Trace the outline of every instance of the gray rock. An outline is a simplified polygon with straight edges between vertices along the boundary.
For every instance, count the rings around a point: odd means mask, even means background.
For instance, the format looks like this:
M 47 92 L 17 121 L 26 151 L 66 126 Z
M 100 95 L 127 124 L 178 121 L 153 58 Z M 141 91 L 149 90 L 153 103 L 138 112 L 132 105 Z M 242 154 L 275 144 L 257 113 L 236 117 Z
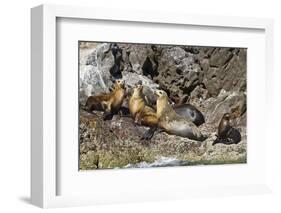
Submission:
M 168 48 L 163 48 L 161 57 L 159 61 L 159 65 L 158 69 L 159 75 L 154 79 L 159 83 L 160 87 L 167 91 L 171 99 L 176 103 L 182 102 L 181 97 L 189 95 L 196 86 L 200 84 L 199 77 L 199 73 L 201 70 L 199 64 L 195 63 L 194 59 L 192 54 L 188 54 L 180 47 L 174 47 L 170 48 L 166 47 Z
M 210 95 L 214 97 L 219 93 L 221 89 L 228 91 L 246 91 L 246 49 L 240 49 L 237 53 L 237 50 L 233 48 L 232 49 L 226 48 L 216 48 L 213 52 L 209 53 L 211 58 L 202 60 L 201 67 L 204 72 L 203 77 L 203 82 L 209 92 Z
M 153 59 L 154 53 L 151 47 L 151 45 L 131 45 L 129 49 L 128 47 L 126 51 L 129 53 L 129 61 L 132 67 L 132 71 L 138 74 L 143 74 L 143 68 L 145 64 L 146 61 L 149 60 L 153 69 L 155 69 L 156 64 L 155 63 Z
M 80 68 L 79 72 L 80 90 L 80 102 L 85 103 L 86 98 L 91 95 L 94 95 L 106 92 L 108 92 L 110 87 L 112 86 L 112 79 L 109 70 L 114 64 L 114 59 L 109 49 L 109 44 L 105 43 L 104 44 L 100 44 L 93 48 L 87 49 L 89 48 L 85 47 L 80 51 Z
M 205 104 L 206 108 L 205 115 L 206 113 L 206 121 L 209 123 L 218 123 L 222 117 L 224 113 L 231 113 L 235 111 L 239 116 L 243 114 L 246 110 L 246 97 L 245 93 L 241 92 L 226 92 L 225 90 L 221 90 L 221 93 L 219 94 L 217 98 L 211 98 L 207 99 Z
M 80 114 L 80 169 L 88 169 L 125 167 L 129 164 L 134 164 L 142 162 L 146 162 L 151 163 L 157 160 L 159 156 L 171 156 L 184 162 L 189 162 L 188 165 L 205 164 L 237 163 L 246 162 L 246 142 L 245 129 L 241 130 L 242 134 L 242 141 L 237 145 L 229 145 L 219 144 L 212 146 L 216 129 L 213 126 L 205 124 L 200 128 L 202 132 L 211 132 L 209 138 L 203 142 L 199 142 L 173 135 L 170 135 L 164 132 L 156 133 L 151 141 L 142 141 L 141 137 L 148 128 L 135 125 L 132 119 L 127 117 L 114 116 L 111 121 L 103 121 L 101 112 L 97 112 L 93 115 L 82 110 Z
M 130 87 L 134 87 L 140 80 L 144 86 L 148 87 L 152 90 L 155 91 L 153 90 L 159 89 L 159 85 L 155 83 L 149 78 L 145 76 L 141 75 L 136 74 L 138 73 L 127 72 L 123 72 L 123 79 L 126 83 L 126 85 Z
M 221 67 L 225 65 L 230 61 L 233 56 L 233 54 L 230 49 L 224 48 L 215 48 L 214 52 L 212 53 L 210 58 L 210 62 L 209 62 L 211 67 Z
M 151 141 L 145 142 L 139 139 L 148 128 L 134 124 L 131 118 L 119 115 L 115 115 L 111 121 L 102 121 L 102 113 L 98 112 L 91 114 L 81 111 L 80 116 L 80 169 L 89 169 L 123 167 L 127 165 L 136 165 L 142 162 L 153 165 L 159 156 L 173 157 L 178 162 L 188 162 L 188 165 L 201 164 L 246 163 L 247 144 L 246 125 L 247 121 L 246 104 L 246 49 L 178 46 L 154 45 L 117 44 L 122 50 L 122 75 L 129 90 L 142 80 L 145 96 L 150 103 L 155 107 L 156 100 L 153 94 L 156 89 L 164 89 L 174 103 L 189 103 L 195 106 L 204 114 L 206 123 L 200 126 L 200 131 L 209 137 L 203 143 L 172 135 L 162 132 L 155 134 Z M 114 81 L 109 71 L 115 62 L 108 43 L 100 44 L 84 42 L 80 49 L 80 104 L 83 104 L 89 95 L 94 95 L 108 91 Z M 237 118 L 231 121 L 232 126 L 238 129 L 243 139 L 239 144 L 229 145 L 217 144 L 213 147 L 211 143 L 215 140 L 218 124 L 222 116 L 225 112 L 232 112 Z M 122 105 L 127 107 L 127 99 Z

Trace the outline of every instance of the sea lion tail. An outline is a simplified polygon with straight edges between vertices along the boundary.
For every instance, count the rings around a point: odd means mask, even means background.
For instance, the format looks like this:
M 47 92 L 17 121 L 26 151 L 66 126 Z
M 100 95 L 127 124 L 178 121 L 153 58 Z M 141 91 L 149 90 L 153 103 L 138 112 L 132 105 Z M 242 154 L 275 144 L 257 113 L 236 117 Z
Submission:
M 213 142 L 212 144 L 213 146 L 218 143 L 220 143 L 220 141 L 217 137 Z
M 226 144 L 230 144 L 232 143 L 228 140 L 230 139 L 225 138 L 227 139 L 224 139 L 217 137 L 213 143 L 211 144 L 214 145 L 219 143 Z

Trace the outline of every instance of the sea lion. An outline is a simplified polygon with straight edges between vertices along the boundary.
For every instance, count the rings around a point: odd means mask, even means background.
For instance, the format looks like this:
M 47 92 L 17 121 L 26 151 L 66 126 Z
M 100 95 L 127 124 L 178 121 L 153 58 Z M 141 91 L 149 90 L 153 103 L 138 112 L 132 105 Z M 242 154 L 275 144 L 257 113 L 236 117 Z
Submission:
M 173 108 L 169 103 L 167 93 L 161 90 L 157 90 L 155 93 L 157 96 L 157 107 L 158 127 L 159 127 L 163 129 L 169 134 L 175 135 L 188 138 L 193 140 L 200 141 L 204 141 L 207 137 L 202 134 L 196 125 L 189 120 L 185 119 L 181 116 L 177 114 Z
M 113 45 L 112 43 L 110 49 L 114 58 L 114 65 L 109 69 L 110 73 L 114 78 L 118 79 L 122 78 L 122 66 L 123 62 L 122 55 L 122 50 L 115 42 Z
M 135 122 L 135 123 L 146 126 L 150 127 L 150 129 L 144 134 L 143 139 L 144 139 L 148 140 L 152 138 L 157 128 L 158 120 L 156 113 L 156 111 L 152 108 L 146 105 L 145 102 L 143 95 L 143 85 L 139 83 L 133 90 L 133 92 L 130 98 L 129 99 L 129 110 L 131 115 Z
M 201 124 L 205 123 L 205 119 L 203 114 L 194 106 L 190 104 L 181 104 L 183 105 L 178 105 L 174 107 L 174 109 L 176 112 L 176 113 L 180 115 L 184 118 L 193 122 L 196 126 L 200 126 Z
M 214 145 L 218 143 L 229 144 L 236 144 L 240 142 L 241 140 L 241 135 L 239 131 L 231 126 L 230 123 L 230 119 L 231 117 L 229 113 L 225 113 L 221 119 L 221 120 L 218 127 L 217 137 L 215 141 L 214 141 L 212 145 Z
M 115 114 L 119 111 L 122 105 L 123 101 L 125 97 L 125 82 L 121 80 L 116 80 L 113 91 L 109 93 L 105 94 L 101 94 L 96 96 L 91 96 L 87 99 L 85 107 L 86 110 L 91 113 L 94 110 L 100 111 L 104 111 L 104 115 L 103 116 L 104 120 L 110 119 Z

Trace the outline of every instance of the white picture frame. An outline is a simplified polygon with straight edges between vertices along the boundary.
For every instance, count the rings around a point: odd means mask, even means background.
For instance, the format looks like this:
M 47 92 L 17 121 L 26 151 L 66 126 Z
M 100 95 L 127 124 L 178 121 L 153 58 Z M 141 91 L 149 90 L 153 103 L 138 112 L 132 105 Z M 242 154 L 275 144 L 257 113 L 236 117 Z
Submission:
M 172 186 L 166 187 L 163 182 L 157 187 L 147 194 L 138 191 L 133 195 L 133 191 L 123 192 L 122 196 L 117 192 L 107 193 L 96 195 L 81 194 L 77 195 L 58 195 L 58 175 L 60 167 L 57 166 L 57 159 L 59 158 L 57 150 L 57 131 L 56 127 L 57 117 L 57 88 L 59 83 L 56 76 L 57 66 L 57 61 L 56 57 L 57 45 L 56 39 L 57 33 L 57 22 L 58 18 L 109 21 L 118 21 L 122 26 L 122 23 L 130 22 L 146 24 L 152 23 L 160 28 L 163 26 L 168 29 L 174 26 L 196 26 L 210 28 L 225 28 L 231 31 L 233 29 L 253 29 L 262 31 L 264 35 L 265 48 L 263 73 L 266 77 L 264 80 L 266 86 L 263 90 L 267 107 L 272 107 L 273 100 L 269 92 L 273 86 L 270 82 L 273 77 L 273 21 L 270 19 L 264 19 L 233 17 L 223 17 L 196 15 L 155 13 L 147 11 L 116 11 L 112 9 L 90 8 L 67 6 L 42 5 L 31 9 L 31 54 L 32 58 L 31 69 L 32 77 L 31 130 L 31 200 L 33 204 L 44 208 L 83 205 L 88 205 L 104 203 L 131 202 L 150 200 L 181 199 L 189 197 L 224 195 L 236 195 L 271 192 L 271 182 L 270 161 L 265 161 L 265 165 L 260 168 L 258 172 L 264 172 L 264 178 L 259 179 L 258 183 L 250 184 L 247 182 L 235 182 L 231 185 L 223 184 L 215 186 L 206 187 L 206 186 L 201 187 L 199 182 L 193 183 L 194 187 L 182 187 Z M 269 157 L 269 149 L 268 144 L 271 137 L 267 126 L 265 141 L 261 142 L 268 149 L 263 154 L 262 158 Z M 134 174 L 152 176 L 153 170 L 148 171 L 142 170 L 133 170 Z M 125 179 L 128 174 L 118 171 L 118 175 Z M 168 168 L 160 171 L 161 175 L 167 175 Z M 114 178 L 111 173 L 105 173 L 103 177 Z M 181 168 L 172 171 L 181 173 L 186 168 Z M 264 122 L 270 122 L 270 118 L 265 118 Z M 207 171 L 211 171 L 215 168 L 209 167 Z M 175 175 L 169 178 L 175 178 Z M 160 188 L 162 183 L 163 188 Z

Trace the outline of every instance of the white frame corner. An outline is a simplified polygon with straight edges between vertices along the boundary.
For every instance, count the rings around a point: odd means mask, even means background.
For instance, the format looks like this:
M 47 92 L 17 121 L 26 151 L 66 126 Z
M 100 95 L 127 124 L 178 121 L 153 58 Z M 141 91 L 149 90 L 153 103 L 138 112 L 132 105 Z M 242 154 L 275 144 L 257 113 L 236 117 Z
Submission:
M 31 56 L 32 60 L 31 67 L 31 168 L 31 199 L 32 203 L 43 208 L 50 207 L 81 205 L 97 203 L 89 197 L 75 198 L 60 196 L 56 196 L 56 83 L 56 17 L 110 20 L 145 22 L 149 22 L 165 24 L 175 24 L 190 25 L 211 26 L 237 28 L 252 28 L 265 30 L 266 36 L 266 48 L 267 92 L 274 86 L 268 82 L 272 82 L 273 74 L 273 20 L 269 19 L 264 19 L 233 17 L 224 17 L 178 14 L 155 13 L 144 11 L 128 11 L 122 12 L 109 9 L 104 13 L 105 9 L 97 8 L 89 8 L 66 6 L 42 5 L 31 9 Z M 245 190 L 256 191 L 258 189 L 265 192 L 270 190 L 270 173 L 267 184 L 259 188 L 254 189 L 250 186 Z M 268 103 L 272 105 L 273 101 L 272 96 L 268 96 Z

